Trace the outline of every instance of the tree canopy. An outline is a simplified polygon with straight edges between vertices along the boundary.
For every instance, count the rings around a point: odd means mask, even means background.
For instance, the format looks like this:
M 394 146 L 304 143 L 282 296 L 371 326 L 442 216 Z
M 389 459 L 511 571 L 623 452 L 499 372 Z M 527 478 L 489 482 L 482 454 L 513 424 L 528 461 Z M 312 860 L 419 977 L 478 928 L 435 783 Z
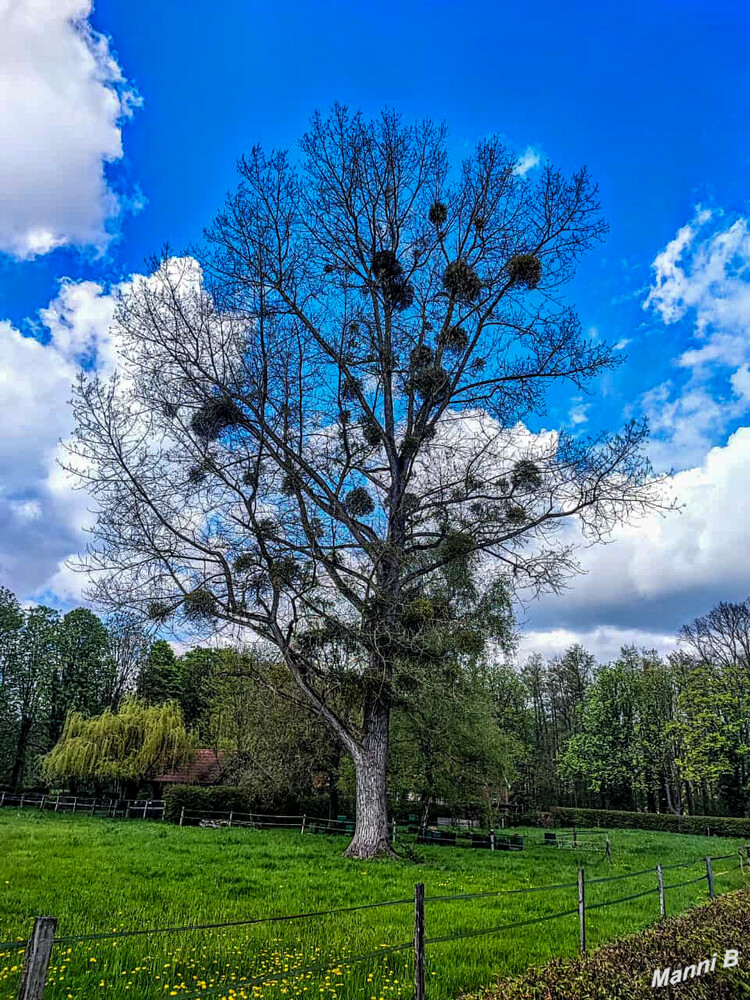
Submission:
M 84 373 L 75 396 L 75 471 L 95 497 L 98 517 L 86 566 L 96 571 L 95 597 L 105 605 L 179 629 L 248 628 L 274 646 L 302 695 L 331 727 L 354 761 L 357 778 L 357 826 L 350 854 L 365 857 L 389 848 L 385 794 L 390 714 L 408 664 L 430 661 L 438 671 L 458 657 L 475 658 L 488 640 L 508 641 L 508 603 L 514 588 L 555 589 L 576 568 L 570 548 L 557 535 L 564 520 L 575 517 L 585 537 L 599 540 L 619 521 L 658 504 L 652 471 L 642 451 L 647 427 L 631 421 L 619 433 L 591 438 L 531 434 L 522 422 L 542 410 L 549 387 L 564 383 L 579 392 L 619 360 L 611 347 L 586 337 L 561 294 L 580 257 L 605 234 L 595 187 L 584 169 L 567 178 L 548 164 L 534 185 L 518 173 L 516 156 L 496 136 L 483 140 L 457 170 L 447 164 L 445 127 L 426 120 L 408 125 L 392 110 L 370 121 L 337 105 L 328 116 L 315 113 L 296 158 L 255 148 L 240 164 L 240 183 L 210 228 L 197 258 L 161 257 L 124 295 L 116 319 L 121 368 L 110 381 Z M 359 690 L 358 715 L 343 720 L 333 708 L 332 692 L 351 684 Z

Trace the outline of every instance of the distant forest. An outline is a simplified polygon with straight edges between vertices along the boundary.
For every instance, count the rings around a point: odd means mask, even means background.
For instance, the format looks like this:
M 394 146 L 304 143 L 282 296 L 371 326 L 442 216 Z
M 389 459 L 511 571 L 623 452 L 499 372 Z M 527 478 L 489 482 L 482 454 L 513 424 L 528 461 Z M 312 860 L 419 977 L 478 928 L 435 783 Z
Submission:
M 749 810 L 750 698 L 750 602 L 724 603 L 681 629 L 679 651 L 667 657 L 626 646 L 612 663 L 600 663 L 579 644 L 548 660 L 534 654 L 521 664 L 496 651 L 415 675 L 392 718 L 389 793 L 392 803 L 418 802 L 424 816 L 435 807 L 492 811 L 493 802 L 509 799 L 530 810 L 559 805 L 714 815 L 747 815 Z M 262 805 L 326 795 L 333 812 L 353 797 L 353 768 L 329 730 L 296 695 L 288 675 L 265 649 L 195 648 L 176 656 L 169 642 L 149 636 L 134 618 L 119 615 L 102 620 L 85 607 L 62 614 L 46 606 L 23 607 L 9 590 L 0 590 L 0 787 L 50 786 L 94 790 L 144 786 L 155 773 L 203 746 L 222 751 L 226 782 L 247 787 Z M 118 769 L 107 732 L 135 731 L 139 725 L 164 729 L 144 764 L 141 734 L 138 763 Z M 356 719 L 357 701 L 343 689 L 336 694 L 338 711 Z M 109 759 L 94 751 L 97 738 L 107 742 Z

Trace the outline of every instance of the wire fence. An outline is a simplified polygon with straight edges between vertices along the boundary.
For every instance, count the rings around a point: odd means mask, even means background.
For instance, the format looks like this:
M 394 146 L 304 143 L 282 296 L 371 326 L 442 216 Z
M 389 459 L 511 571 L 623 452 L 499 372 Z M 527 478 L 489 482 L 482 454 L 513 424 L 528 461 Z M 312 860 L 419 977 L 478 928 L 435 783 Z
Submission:
M 74 813 L 115 819 L 172 820 L 180 826 L 194 826 L 212 829 L 228 827 L 260 830 L 287 829 L 310 835 L 353 835 L 355 827 L 355 821 L 347 816 L 321 817 L 304 814 L 286 815 L 234 810 L 203 810 L 182 806 L 178 813 L 169 814 L 166 802 L 161 799 L 88 798 L 76 796 L 27 794 L 0 791 L 0 806 L 60 813 Z M 500 852 L 525 850 L 530 846 L 541 845 L 601 854 L 611 859 L 609 836 L 600 830 L 545 831 L 541 839 L 503 829 L 479 832 L 475 829 L 398 823 L 393 819 L 390 826 L 392 844 L 411 840 L 421 845 L 481 849 Z M 597 840 L 580 834 L 597 834 Z
M 386 957 L 403 954 L 410 958 L 414 982 L 409 994 L 417 1000 L 426 1000 L 425 966 L 427 949 L 451 942 L 494 935 L 577 916 L 579 950 L 586 951 L 591 912 L 658 895 L 660 919 L 667 915 L 667 893 L 705 882 L 709 900 L 717 896 L 716 880 L 739 874 L 741 884 L 747 884 L 750 873 L 750 845 L 730 854 L 700 858 L 609 876 L 586 877 L 584 868 L 579 868 L 577 880 L 545 885 L 470 893 L 425 895 L 423 883 L 416 886 L 414 897 L 404 898 L 281 915 L 270 915 L 242 920 L 76 934 L 57 934 L 57 921 L 52 917 L 37 917 L 30 939 L 0 942 L 0 958 L 9 958 L 17 964 L 19 954 L 24 954 L 19 1000 L 41 1000 L 47 982 L 60 987 L 62 979 L 48 976 L 55 949 L 65 956 L 53 969 L 65 968 L 74 947 L 91 942 L 117 943 L 132 938 L 151 938 L 161 935 L 188 935 L 193 942 L 201 935 L 230 928 L 254 928 L 260 925 L 290 924 L 320 919 L 340 919 L 343 915 L 376 909 L 413 908 L 413 937 L 395 944 L 383 943 L 367 950 L 308 962 L 284 957 L 279 968 L 265 967 L 260 974 L 234 976 L 217 981 L 195 980 L 190 988 L 184 982 L 178 990 L 170 990 L 161 982 L 153 984 L 156 996 L 179 996 L 183 1000 L 216 995 L 237 1000 L 259 996 L 258 990 L 274 984 L 283 984 L 285 995 L 292 983 L 310 984 L 314 978 L 335 972 L 340 976 L 365 962 L 380 962 Z M 459 904 L 471 900 L 485 902 L 534 893 L 562 894 L 576 889 L 575 904 L 525 919 L 461 928 L 450 933 L 426 935 L 425 907 L 448 903 Z M 597 892 L 605 884 L 650 877 L 657 883 L 637 888 L 635 892 L 607 899 L 589 899 L 589 892 Z M 663 874 L 701 865 L 699 876 L 667 883 Z M 728 891 L 736 886 L 731 884 L 721 891 Z M 398 923 L 389 918 L 389 927 Z
M 161 820 L 165 818 L 165 800 L 156 799 L 88 798 L 76 796 L 27 794 L 0 791 L 0 806 L 63 813 L 78 813 L 116 818 Z

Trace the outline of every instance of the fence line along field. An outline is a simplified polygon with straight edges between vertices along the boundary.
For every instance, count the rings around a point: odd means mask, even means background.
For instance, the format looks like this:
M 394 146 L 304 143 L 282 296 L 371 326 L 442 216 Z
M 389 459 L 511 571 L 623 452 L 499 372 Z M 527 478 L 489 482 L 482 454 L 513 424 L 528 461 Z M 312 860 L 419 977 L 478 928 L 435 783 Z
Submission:
M 352 862 L 342 858 L 345 838 L 306 836 L 292 830 L 211 829 L 7 808 L 0 813 L 0 943 L 0 999 L 16 1000 L 24 953 L 11 943 L 26 940 L 38 915 L 53 915 L 58 921 L 45 1000 L 87 1000 L 91 997 L 233 996 L 237 998 L 347 997 L 371 999 L 413 996 L 414 886 L 424 882 L 427 998 L 441 1000 L 489 983 L 497 973 L 513 973 L 554 956 L 572 954 L 580 947 L 578 869 L 585 864 L 586 943 L 589 948 L 655 922 L 660 912 L 656 865 L 663 864 L 668 913 L 676 913 L 707 897 L 705 855 L 719 856 L 711 871 L 717 894 L 746 883 L 749 870 L 740 864 L 742 841 L 639 831 L 616 831 L 612 859 L 545 847 L 536 830 L 511 831 L 531 845 L 522 851 L 491 852 L 418 845 L 419 860 Z M 528 893 L 518 890 L 556 886 Z

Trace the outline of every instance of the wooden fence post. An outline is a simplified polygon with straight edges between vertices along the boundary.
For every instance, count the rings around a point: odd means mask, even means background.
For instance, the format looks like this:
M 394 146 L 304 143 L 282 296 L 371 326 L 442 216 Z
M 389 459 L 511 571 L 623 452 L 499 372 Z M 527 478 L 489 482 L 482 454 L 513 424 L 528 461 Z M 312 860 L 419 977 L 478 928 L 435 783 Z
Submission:
M 59 807 L 60 797 L 59 793 L 57 794 L 55 805 L 55 810 L 53 811 L 57 812 Z
M 40 806 L 40 811 L 44 809 L 44 804 L 46 796 L 44 794 L 41 799 Z
M 73 813 L 77 812 L 76 811 L 77 805 L 77 797 L 74 797 L 73 804 Z
M 661 863 L 659 863 L 656 868 L 657 872 L 659 892 L 660 918 L 664 918 L 666 916 L 665 895 L 663 877 L 663 872 Z
M 228 826 L 230 827 L 232 826 L 233 816 L 233 809 L 229 814 Z
M 3 806 L 6 794 L 5 790 L 0 795 L 0 806 Z
M 710 856 L 706 856 L 705 860 L 706 868 L 706 874 L 709 894 L 709 898 L 712 899 L 715 897 L 713 880 L 713 876 Z
M 579 868 L 578 873 L 578 900 L 580 950 L 583 954 L 586 950 L 585 906 L 585 873 L 584 868 Z
M 179 824 L 182 828 L 184 820 L 185 808 L 186 807 L 182 806 L 181 809 Z
M 301 830 L 301 834 L 304 835 L 305 831 L 306 824 L 306 820 L 307 818 L 305 813 L 302 818 Z
M 148 808 L 150 805 L 151 799 L 147 800 L 144 806 L 143 815 L 143 819 L 147 819 L 147 812 Z
M 396 840 L 396 834 L 397 830 L 396 821 L 393 817 L 391 825 L 392 829 L 392 833 L 391 838 L 392 844 L 395 844 Z
M 605 857 L 609 860 L 610 864 L 612 862 L 611 845 L 609 835 L 607 835 L 605 839 Z
M 24 794 L 22 793 L 20 797 L 20 801 L 19 808 L 23 808 L 24 802 Z
M 26 949 L 19 993 L 19 1000 L 41 1000 L 46 981 L 57 922 L 56 917 L 36 917 L 31 937 Z
M 425 921 L 424 900 L 425 888 L 422 882 L 415 886 L 414 940 L 414 955 L 415 959 L 414 974 L 414 1000 L 425 1000 Z
M 739 866 L 741 875 L 744 874 L 743 857 L 742 852 L 742 848 L 738 848 Z
M 490 830 L 490 847 L 491 851 L 495 851 L 495 834 L 493 829 L 491 832 Z
M 577 830 L 574 826 L 572 833 L 573 841 L 573 847 L 576 848 L 578 843 L 577 836 Z

